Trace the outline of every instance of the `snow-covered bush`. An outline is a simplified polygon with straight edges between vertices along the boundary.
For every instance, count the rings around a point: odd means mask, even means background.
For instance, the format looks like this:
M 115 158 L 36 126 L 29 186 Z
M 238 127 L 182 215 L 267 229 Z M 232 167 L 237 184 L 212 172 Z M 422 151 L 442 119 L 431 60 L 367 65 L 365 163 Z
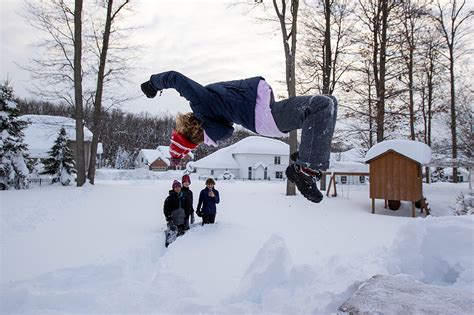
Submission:
M 119 147 L 116 154 L 115 164 L 115 168 L 118 169 L 128 169 L 130 164 L 130 154 L 121 146 L 119 146 Z
M 231 172 L 228 170 L 226 170 L 222 175 L 222 179 L 226 180 L 230 180 L 235 178 L 235 175 Z
M 27 124 L 19 119 L 19 110 L 13 96 L 13 90 L 7 81 L 0 86 L 0 172 L 0 176 L 2 189 L 8 189 L 11 187 L 18 189 L 24 189 L 28 187 L 28 176 L 29 172 L 26 161 L 27 150 L 27 146 L 23 141 L 24 135 L 23 130 Z
M 474 213 L 474 193 L 470 191 L 467 195 L 462 193 L 458 196 L 456 204 L 454 209 L 453 210 L 453 214 L 456 215 L 473 215 Z
M 73 156 L 72 151 L 67 145 L 68 138 L 65 129 L 61 128 L 58 136 L 53 146 L 49 152 L 48 151 L 49 156 L 44 162 L 44 171 L 39 174 L 50 175 L 52 176 L 52 183 L 60 182 L 62 185 L 66 186 L 72 184 L 74 180 L 73 174 L 77 174 L 75 167 L 75 161 L 73 160 Z

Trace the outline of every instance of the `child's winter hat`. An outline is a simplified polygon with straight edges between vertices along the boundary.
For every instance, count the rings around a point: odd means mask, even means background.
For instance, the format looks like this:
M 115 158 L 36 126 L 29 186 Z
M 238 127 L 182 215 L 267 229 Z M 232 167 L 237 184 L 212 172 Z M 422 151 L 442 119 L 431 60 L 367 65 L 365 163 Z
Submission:
M 171 157 L 174 158 L 180 159 L 182 158 L 192 150 L 196 148 L 197 144 L 194 143 L 189 140 L 182 134 L 175 130 L 172 131 L 171 139 L 171 143 L 169 149 Z
M 183 185 L 185 181 L 186 183 L 186 181 L 190 183 L 188 184 L 191 184 L 190 176 L 188 174 L 184 174 L 186 175 L 183 175 L 181 183 L 182 181 Z
M 177 187 L 181 188 L 182 185 L 181 184 L 178 180 L 174 180 L 172 186 L 173 190 L 174 189 Z

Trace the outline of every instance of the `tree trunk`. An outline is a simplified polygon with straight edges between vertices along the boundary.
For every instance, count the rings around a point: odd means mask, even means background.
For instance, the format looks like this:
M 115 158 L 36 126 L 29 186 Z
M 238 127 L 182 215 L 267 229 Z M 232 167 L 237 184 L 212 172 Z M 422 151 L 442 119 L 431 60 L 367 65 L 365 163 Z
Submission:
M 107 14 L 105 28 L 104 30 L 102 47 L 100 55 L 100 59 L 94 106 L 93 125 L 93 135 L 88 173 L 88 178 L 91 184 L 94 184 L 96 165 L 97 148 L 101 129 L 101 121 L 103 88 L 105 76 L 104 77 L 107 54 L 109 43 L 112 19 L 112 14 L 113 0 L 108 0 L 107 9 Z
M 75 0 L 74 23 L 74 81 L 75 103 L 76 129 L 76 152 L 77 186 L 82 186 L 85 182 L 85 167 L 84 144 L 83 108 L 82 81 L 82 68 L 81 64 L 82 54 L 82 10 L 83 0 Z
M 408 70 L 408 75 L 409 83 L 408 81 L 409 87 L 408 85 L 409 91 L 409 107 L 410 129 L 410 136 L 411 140 L 415 140 L 415 125 L 414 104 L 414 90 L 413 92 L 414 84 L 413 76 L 414 68 L 413 70 L 414 65 L 413 60 L 414 56 L 413 55 L 413 50 L 414 48 L 411 42 L 410 45 L 409 59 Z
M 379 63 L 379 81 L 377 87 L 377 142 L 382 142 L 384 139 L 384 130 L 385 108 L 385 91 L 386 69 L 386 53 L 387 39 L 388 17 L 388 9 L 387 4 L 388 0 L 382 0 L 381 15 L 382 13 L 381 26 L 381 34 L 380 51 L 378 55 Z
M 330 81 L 332 69 L 332 59 L 331 36 L 331 0 L 325 0 L 324 8 L 325 18 L 325 29 L 324 40 L 325 56 L 323 66 L 324 66 L 323 73 L 323 94 L 331 94 L 330 87 Z
M 296 96 L 296 84 L 295 65 L 296 45 L 297 25 L 297 21 L 299 4 L 299 0 L 290 0 L 291 3 L 290 8 L 292 18 L 290 34 L 288 34 L 286 19 L 286 8 L 287 2 L 283 0 L 281 11 L 279 9 L 276 0 L 273 0 L 274 7 L 276 14 L 279 19 L 282 35 L 286 64 L 286 80 L 288 93 L 288 97 L 292 97 Z M 290 154 L 298 150 L 297 137 L 297 131 L 295 130 L 290 132 L 289 143 L 290 141 Z M 296 195 L 295 185 L 288 180 L 287 181 L 287 186 L 286 195 Z M 291 47 L 288 42 L 291 36 Z
M 451 114 L 451 123 L 452 147 L 452 157 L 454 160 L 457 159 L 457 140 L 456 117 L 456 110 L 455 87 L 454 63 L 454 54 L 453 47 L 452 44 L 449 48 L 450 66 L 450 94 L 451 98 L 450 102 Z M 457 171 L 457 167 L 453 167 L 453 183 L 458 183 Z

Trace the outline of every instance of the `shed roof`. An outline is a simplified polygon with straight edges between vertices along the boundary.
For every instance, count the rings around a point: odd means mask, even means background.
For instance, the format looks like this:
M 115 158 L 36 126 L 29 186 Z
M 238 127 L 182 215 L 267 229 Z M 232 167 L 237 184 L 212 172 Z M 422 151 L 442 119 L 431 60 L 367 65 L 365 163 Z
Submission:
M 431 148 L 427 145 L 418 141 L 406 140 L 394 139 L 396 140 L 386 140 L 376 144 L 368 151 L 365 157 L 365 162 L 367 163 L 372 160 L 379 156 L 384 154 L 390 150 L 398 153 L 404 156 L 421 164 L 428 164 L 431 159 Z

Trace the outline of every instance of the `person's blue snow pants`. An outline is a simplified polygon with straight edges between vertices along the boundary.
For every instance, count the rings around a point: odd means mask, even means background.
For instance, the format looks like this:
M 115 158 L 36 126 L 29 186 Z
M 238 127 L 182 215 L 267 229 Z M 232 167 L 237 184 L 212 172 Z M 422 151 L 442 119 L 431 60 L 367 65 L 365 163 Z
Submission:
M 336 98 L 331 95 L 316 95 L 312 96 L 298 96 L 276 102 L 272 100 L 271 107 L 271 111 L 277 126 L 280 131 L 286 133 L 296 129 L 302 129 L 301 136 L 301 142 L 299 148 L 299 157 L 296 163 L 314 170 L 324 170 L 329 168 L 329 163 L 331 144 L 337 117 L 337 111 L 338 103 Z

